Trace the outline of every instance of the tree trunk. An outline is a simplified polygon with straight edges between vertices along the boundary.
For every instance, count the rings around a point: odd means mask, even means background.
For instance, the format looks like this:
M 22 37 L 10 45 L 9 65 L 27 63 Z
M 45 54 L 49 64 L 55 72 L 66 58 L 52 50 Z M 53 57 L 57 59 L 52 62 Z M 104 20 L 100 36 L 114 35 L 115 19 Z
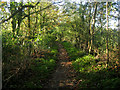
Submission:
M 30 7 L 28 7 L 28 29 L 29 35 L 28 33 L 29 39 L 31 39 L 31 33 L 30 20 Z M 28 50 L 28 54 L 30 57 L 31 51 L 31 42 L 29 40 L 28 44 L 29 43 Z M 28 4 L 29 4 L 29 0 L 28 0 Z
M 118 53 L 119 65 L 120 63 L 120 1 L 118 1 L 118 8 L 119 12 L 118 23 Z
M 22 9 L 21 9 L 18 14 L 19 14 L 18 19 L 18 23 L 17 32 L 17 36 L 19 34 L 20 26 L 20 25 L 22 21 Z M 21 8 L 23 4 L 23 0 L 21 0 L 20 2 L 20 6 Z
M 91 19 L 91 15 L 90 17 L 91 13 L 91 6 L 90 4 L 89 16 L 89 22 L 88 20 L 89 24 L 89 32 L 88 33 L 91 38 L 90 34 L 91 28 L 91 21 L 90 23 Z M 90 38 L 88 38 L 88 52 L 90 52 Z
M 94 34 L 95 24 L 96 20 L 95 20 L 97 12 L 97 1 L 95 4 L 95 11 L 93 19 L 93 26 L 92 31 L 93 29 L 92 36 L 92 45 L 91 43 L 92 47 L 91 49 L 93 50 L 95 48 L 93 47 L 94 41 Z
M 30 24 L 30 8 L 28 6 L 28 25 L 29 37 L 31 36 Z
M 12 19 L 11 24 L 12 22 L 12 29 L 13 37 L 15 37 L 16 25 L 16 20 L 15 15 Z M 15 0 L 10 0 L 10 11 L 12 15 L 15 11 L 16 9 L 16 8 L 14 4 L 12 2 L 16 3 L 15 2 Z
M 92 24 L 90 25 L 91 37 L 91 43 L 89 52 L 94 53 L 93 51 L 94 47 L 93 49 L 94 37 L 94 33 L 95 23 L 96 21 L 95 20 L 97 12 L 97 1 L 95 4 L 95 10 L 92 21 L 93 21 L 93 27 L 91 26 Z M 91 29 L 91 27 L 92 27 L 92 28 Z
M 108 38 L 108 2 L 106 2 L 106 22 L 107 20 L 106 27 L 107 32 L 106 41 L 106 52 L 107 58 L 106 56 L 107 62 L 106 66 L 108 67 L 109 61 L 109 54 L 108 41 L 109 43 Z
M 38 20 L 38 14 L 36 13 L 35 21 L 36 19 L 35 24 L 35 29 L 33 31 L 33 38 L 35 34 L 35 30 L 37 30 L 37 26 Z M 36 7 L 35 10 L 36 12 Z

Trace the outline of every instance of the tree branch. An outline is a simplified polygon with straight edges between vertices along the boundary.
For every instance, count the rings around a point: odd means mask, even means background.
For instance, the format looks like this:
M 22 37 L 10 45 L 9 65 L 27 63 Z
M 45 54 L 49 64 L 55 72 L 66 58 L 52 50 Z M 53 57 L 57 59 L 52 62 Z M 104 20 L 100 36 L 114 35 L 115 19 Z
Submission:
M 8 18 L 4 20 L 1 21 L 0 24 L 4 23 L 4 22 L 9 20 L 13 17 L 21 10 L 26 7 L 32 7 L 32 8 L 39 4 L 39 2 L 36 2 L 38 3 L 34 6 L 30 5 L 25 5 L 21 7 L 23 8 L 21 8 L 14 13 Z M 54 4 L 61 3 L 62 1 L 58 2 L 55 2 L 49 5 L 42 9 L 37 11 L 38 12 L 34 12 L 30 13 L 30 15 L 36 13 L 40 12 L 48 8 Z M 21 19 L 25 19 L 23 18 L 28 17 L 28 15 L 26 15 Z
M 40 10 L 30 13 L 31 16 L 32 14 L 40 12 L 48 8 L 54 4 L 50 4 L 50 5 Z M 28 15 L 26 15 L 21 19 L 25 19 L 23 18 L 28 17 Z
M 61 0 L 61 2 L 57 2 L 55 3 L 55 2 L 51 4 L 40 10 L 30 13 L 31 16 L 32 14 L 40 12 L 48 8 L 54 4 L 60 3 L 62 2 Z M 25 15 L 22 19 L 23 19 L 29 15 Z
M 25 5 L 23 6 L 15 12 L 8 18 L 4 20 L 1 21 L 0 24 L 4 23 L 4 22 L 9 20 L 13 17 L 18 13 L 20 13 L 18 12 L 27 7 L 32 7 L 32 8 L 36 6 L 38 3 L 39 5 L 39 1 L 35 6 L 31 5 Z

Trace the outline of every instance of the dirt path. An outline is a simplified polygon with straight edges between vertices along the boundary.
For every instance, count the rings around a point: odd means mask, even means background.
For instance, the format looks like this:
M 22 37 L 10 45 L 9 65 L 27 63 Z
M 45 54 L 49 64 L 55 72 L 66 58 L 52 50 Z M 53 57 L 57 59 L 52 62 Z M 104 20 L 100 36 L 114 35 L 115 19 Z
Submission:
M 69 61 L 69 58 L 66 51 L 63 47 L 62 45 L 57 42 L 58 47 L 59 45 L 59 51 L 58 49 L 59 53 L 58 57 L 59 59 L 57 65 L 56 70 L 52 75 L 53 79 L 52 77 L 48 82 L 48 83 L 45 88 L 58 88 L 56 89 L 63 88 L 68 88 L 73 89 L 76 85 L 75 75 L 75 71 L 73 69 L 71 64 L 73 63 Z

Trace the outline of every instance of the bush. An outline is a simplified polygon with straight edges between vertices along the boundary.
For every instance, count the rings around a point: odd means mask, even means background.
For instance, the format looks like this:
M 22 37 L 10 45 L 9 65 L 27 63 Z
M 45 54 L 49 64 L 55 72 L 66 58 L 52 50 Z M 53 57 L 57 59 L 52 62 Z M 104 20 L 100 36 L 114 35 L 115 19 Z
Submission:
M 73 64 L 75 70 L 79 72 L 79 74 L 78 78 L 82 80 L 80 83 L 79 87 L 82 88 L 80 87 L 84 88 L 82 87 L 86 88 L 90 87 L 91 88 L 104 88 L 102 89 L 107 88 L 120 88 L 120 84 L 119 71 L 118 71 L 114 68 L 110 69 L 106 68 L 106 65 L 97 63 L 96 64 L 94 56 L 91 55 L 87 55 L 81 58 L 77 58 L 75 61 L 74 60 L 72 64 Z
M 94 65 L 95 64 L 95 60 L 94 56 L 90 55 L 87 55 L 81 58 L 77 58 L 76 61 L 73 61 L 73 65 L 76 70 L 79 71 L 84 71 L 91 67 L 91 65 Z

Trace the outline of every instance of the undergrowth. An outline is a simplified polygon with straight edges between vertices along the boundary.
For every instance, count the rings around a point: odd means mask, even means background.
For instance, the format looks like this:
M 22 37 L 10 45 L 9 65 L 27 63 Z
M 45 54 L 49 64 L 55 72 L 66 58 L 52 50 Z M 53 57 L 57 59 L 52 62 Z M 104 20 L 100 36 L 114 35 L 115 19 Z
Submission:
M 68 56 L 70 56 L 70 60 L 75 60 L 80 57 L 84 56 L 86 53 L 80 49 L 75 48 L 71 43 L 65 41 L 63 42 L 62 43 L 62 44 L 68 53 Z
M 72 62 L 73 67 L 78 73 L 78 75 L 76 79 L 80 80 L 80 84 L 79 82 L 78 87 L 79 89 L 84 88 L 104 88 L 102 89 L 109 88 L 120 88 L 120 72 L 117 64 L 116 63 L 118 62 L 111 61 L 108 68 L 106 67 L 106 63 L 102 61 L 99 59 L 97 59 L 93 56 L 91 54 L 87 55 L 86 53 L 79 49 L 74 47 L 71 43 L 65 41 L 61 43 L 63 44 L 63 45 L 66 50 L 67 50 L 68 54 L 69 55 Z
M 7 32 L 3 32 L 2 45 L 3 46 L 2 49 L 3 49 L 2 54 L 2 78 L 3 88 L 42 88 L 43 85 L 46 80 L 46 83 L 49 77 L 50 79 L 50 74 L 55 70 L 57 58 L 58 50 L 58 45 L 57 47 L 54 41 L 50 43 L 50 48 L 38 49 L 37 48 L 36 52 L 31 51 L 31 55 L 29 57 L 28 52 L 29 48 L 28 50 L 29 43 L 27 43 L 27 40 L 25 44 L 22 43 L 22 39 L 20 38 L 13 38 L 11 33 Z M 30 48 L 33 50 L 36 48 L 33 46 Z
M 78 86 L 80 88 L 104 88 L 102 89 L 107 88 L 120 88 L 120 71 L 116 68 L 118 67 L 112 67 L 112 69 L 110 65 L 108 68 L 107 68 L 105 64 L 102 63 L 102 64 L 98 62 L 95 61 L 95 57 L 91 55 L 88 55 L 84 56 L 80 58 L 78 58 L 74 61 L 73 62 L 72 64 L 74 68 L 79 74 L 79 76 L 77 78 L 81 80 L 81 81 Z

